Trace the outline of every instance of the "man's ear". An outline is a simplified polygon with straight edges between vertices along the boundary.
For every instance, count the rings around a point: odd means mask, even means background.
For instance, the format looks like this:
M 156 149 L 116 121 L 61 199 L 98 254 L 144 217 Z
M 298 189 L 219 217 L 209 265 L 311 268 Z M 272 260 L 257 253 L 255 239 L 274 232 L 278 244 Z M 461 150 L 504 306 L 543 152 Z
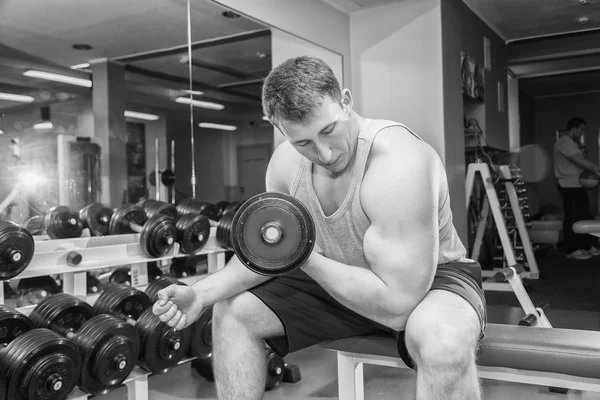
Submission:
M 352 110 L 353 106 L 353 98 L 351 93 L 349 89 L 343 89 L 341 95 L 342 93 L 342 105 L 345 111 L 348 113 Z

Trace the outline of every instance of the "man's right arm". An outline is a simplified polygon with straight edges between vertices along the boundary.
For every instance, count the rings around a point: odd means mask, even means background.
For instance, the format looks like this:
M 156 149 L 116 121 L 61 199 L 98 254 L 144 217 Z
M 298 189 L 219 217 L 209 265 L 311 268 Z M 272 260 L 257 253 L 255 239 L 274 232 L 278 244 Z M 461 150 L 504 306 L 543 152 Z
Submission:
M 223 301 L 267 281 L 272 278 L 254 273 L 243 265 L 234 254 L 225 267 L 201 280 L 192 286 L 198 298 L 202 299 L 203 305 L 206 306 Z M 298 163 L 290 161 L 297 160 L 299 155 L 288 142 L 283 142 L 274 152 L 269 163 L 266 174 L 266 191 L 271 192 L 289 193 Z

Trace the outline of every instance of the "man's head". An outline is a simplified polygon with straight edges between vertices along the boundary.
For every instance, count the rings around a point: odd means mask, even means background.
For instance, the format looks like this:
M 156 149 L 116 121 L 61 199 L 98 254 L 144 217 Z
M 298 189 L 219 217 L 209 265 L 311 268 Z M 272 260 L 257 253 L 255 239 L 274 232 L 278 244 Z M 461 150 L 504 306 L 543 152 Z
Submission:
M 265 80 L 262 92 L 263 113 L 286 137 L 298 152 L 314 163 L 322 166 L 333 172 L 343 171 L 350 161 L 354 151 L 355 139 L 352 134 L 352 98 L 348 89 L 341 90 L 339 82 L 328 65 L 320 59 L 304 56 L 288 60 L 273 69 Z
M 586 121 L 579 117 L 572 117 L 567 123 L 567 129 L 568 133 L 573 139 L 578 140 L 585 134 L 586 130 Z

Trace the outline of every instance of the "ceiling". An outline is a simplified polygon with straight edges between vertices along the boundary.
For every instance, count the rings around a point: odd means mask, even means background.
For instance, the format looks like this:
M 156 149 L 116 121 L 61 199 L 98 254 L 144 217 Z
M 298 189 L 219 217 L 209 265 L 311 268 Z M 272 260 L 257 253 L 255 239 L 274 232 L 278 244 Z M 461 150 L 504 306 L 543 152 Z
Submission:
M 123 64 L 125 68 L 129 100 L 137 103 L 162 104 L 174 110 L 189 112 L 189 106 L 173 102 L 174 98 L 182 95 L 182 90 L 189 88 L 187 1 L 183 0 L 61 0 L 60 7 L 50 6 L 48 0 L 0 0 L 0 91 L 33 95 L 39 104 L 86 96 L 91 99 L 91 89 L 26 77 L 22 75 L 25 69 L 35 68 L 93 79 L 92 67 L 76 70 L 69 69 L 75 64 L 100 62 L 107 59 Z M 261 81 L 271 68 L 271 41 L 269 29 L 246 17 L 226 18 L 222 14 L 227 10 L 209 0 L 192 0 L 191 5 L 192 80 L 194 90 L 201 90 L 205 95 L 193 96 L 199 100 L 216 101 L 235 111 L 260 107 Z M 92 46 L 90 50 L 80 51 L 72 47 L 76 42 Z M 14 102 L 0 101 L 0 110 L 15 106 Z

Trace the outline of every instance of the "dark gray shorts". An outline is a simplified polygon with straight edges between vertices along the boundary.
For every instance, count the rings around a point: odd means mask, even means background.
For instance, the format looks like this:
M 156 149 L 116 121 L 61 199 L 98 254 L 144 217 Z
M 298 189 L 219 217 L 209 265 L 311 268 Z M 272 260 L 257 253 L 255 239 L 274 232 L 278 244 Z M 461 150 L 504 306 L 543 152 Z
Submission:
M 250 290 L 280 318 L 285 331 L 285 336 L 271 338 L 265 341 L 275 352 L 281 356 L 327 341 L 382 331 L 392 332 L 388 328 L 364 317 L 345 307 L 328 294 L 319 284 L 299 269 L 285 276 L 275 278 Z M 481 266 L 475 262 L 452 262 L 440 265 L 439 264 L 431 289 L 446 290 L 457 294 L 471 304 L 479 317 L 481 324 L 481 338 L 483 338 L 487 322 L 485 297 L 482 287 Z M 398 340 L 398 351 L 405 363 L 411 368 L 415 367 L 406 347 L 403 332 L 394 332 Z

